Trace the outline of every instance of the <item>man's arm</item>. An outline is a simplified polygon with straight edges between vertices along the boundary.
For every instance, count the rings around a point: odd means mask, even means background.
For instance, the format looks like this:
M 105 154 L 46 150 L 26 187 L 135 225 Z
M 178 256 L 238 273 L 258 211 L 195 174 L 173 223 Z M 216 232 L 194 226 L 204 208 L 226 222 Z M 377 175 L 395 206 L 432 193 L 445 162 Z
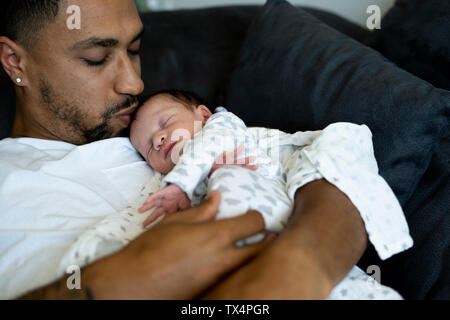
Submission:
M 289 226 L 269 247 L 202 297 L 208 299 L 323 299 L 327 298 L 334 286 L 338 284 L 358 261 L 367 247 L 368 241 L 363 222 L 358 211 L 344 193 L 325 180 L 317 180 L 306 185 L 299 189 L 295 195 L 294 213 Z
M 66 282 L 68 277 L 65 277 L 59 280 L 58 280 L 51 284 L 41 288 L 35 290 L 19 298 L 19 299 L 24 300 L 87 300 L 92 300 L 93 298 L 91 290 L 89 287 L 84 286 L 80 289 L 68 290 Z
M 264 229 L 264 223 L 259 214 L 252 212 L 244 216 L 207 223 L 215 215 L 220 199 L 214 196 L 186 214 L 168 217 L 153 229 L 145 233 L 121 252 L 101 260 L 82 270 L 82 290 L 67 290 L 65 278 L 22 297 L 32 299 L 140 298 L 151 299 L 180 299 L 193 298 L 218 281 L 227 273 L 260 252 L 256 257 L 210 291 L 204 298 L 215 299 L 315 299 L 326 298 L 337 283 L 347 274 L 363 253 L 367 245 L 367 238 L 362 221 L 357 210 L 342 192 L 324 180 L 319 180 L 308 184 L 298 190 L 295 197 L 294 215 L 286 231 L 262 252 L 266 243 L 249 246 L 245 250 L 233 248 L 235 241 Z M 177 239 L 180 232 L 184 232 L 185 239 L 190 239 L 181 243 Z M 151 244 L 160 249 L 152 248 Z
M 393 192 L 379 174 L 372 143 L 372 135 L 368 126 L 345 123 L 337 123 L 330 125 L 320 132 L 309 144 L 296 151 L 283 162 L 287 172 L 287 190 L 295 205 L 293 218 L 289 227 L 270 247 L 207 294 L 205 298 L 271 298 L 276 299 L 327 298 L 334 286 L 340 282 L 361 257 L 370 239 L 381 259 L 385 259 L 410 247 L 412 242 L 402 210 Z M 304 133 L 297 133 L 295 140 L 301 143 Z M 327 181 L 334 181 L 333 185 Z
M 259 214 L 253 213 L 226 220 L 213 221 L 220 202 L 220 194 L 213 191 L 203 203 L 180 214 L 167 217 L 153 228 L 145 232 L 118 253 L 100 260 L 84 268 L 81 272 L 81 290 L 68 290 L 65 278 L 25 295 L 22 299 L 190 299 L 195 297 L 218 281 L 221 277 L 246 261 L 264 248 L 267 243 L 262 243 L 242 248 L 235 247 L 235 242 L 264 230 L 264 222 Z

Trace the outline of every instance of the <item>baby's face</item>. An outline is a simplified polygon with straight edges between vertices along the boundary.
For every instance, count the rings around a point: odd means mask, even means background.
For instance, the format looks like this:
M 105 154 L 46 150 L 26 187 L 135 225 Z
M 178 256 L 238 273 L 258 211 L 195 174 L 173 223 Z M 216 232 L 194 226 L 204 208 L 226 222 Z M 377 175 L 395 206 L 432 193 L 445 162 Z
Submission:
M 175 165 L 174 161 L 182 151 L 185 142 L 191 138 L 196 132 L 200 131 L 207 119 L 211 114 L 208 108 L 202 105 L 197 107 L 195 110 L 191 110 L 175 100 L 169 94 L 159 94 L 146 101 L 141 107 L 136 115 L 136 119 L 132 122 L 130 133 L 130 138 L 133 145 L 151 167 L 162 174 L 166 174 L 172 170 Z

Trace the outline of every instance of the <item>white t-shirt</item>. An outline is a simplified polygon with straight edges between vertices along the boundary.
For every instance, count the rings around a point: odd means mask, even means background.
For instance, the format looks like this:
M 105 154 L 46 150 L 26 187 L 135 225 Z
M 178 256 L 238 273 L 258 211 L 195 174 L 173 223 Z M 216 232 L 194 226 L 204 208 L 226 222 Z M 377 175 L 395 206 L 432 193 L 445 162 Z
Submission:
M 0 140 L 0 299 L 14 298 L 57 279 L 57 270 L 60 260 L 77 238 L 107 216 L 118 212 L 133 203 L 139 196 L 142 189 L 154 174 L 152 170 L 134 149 L 128 138 L 114 138 L 80 146 L 62 142 L 28 138 Z M 366 127 L 345 123 L 337 123 L 329 126 L 321 131 L 299 133 L 292 135 L 281 135 L 280 145 L 290 146 L 279 152 L 280 160 L 286 168 L 288 192 L 293 196 L 298 187 L 316 179 L 324 178 L 344 192 L 358 209 L 363 219 L 371 241 L 381 258 L 385 259 L 412 246 L 412 240 L 402 211 L 392 191 L 379 175 L 373 152 L 370 130 Z M 261 135 L 271 131 L 256 128 L 251 131 L 259 140 Z

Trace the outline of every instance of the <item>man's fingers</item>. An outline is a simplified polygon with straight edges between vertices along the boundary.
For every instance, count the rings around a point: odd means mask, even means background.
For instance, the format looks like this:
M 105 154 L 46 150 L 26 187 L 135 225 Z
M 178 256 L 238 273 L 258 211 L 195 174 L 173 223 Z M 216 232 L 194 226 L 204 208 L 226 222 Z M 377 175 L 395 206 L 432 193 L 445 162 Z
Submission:
M 226 260 L 230 262 L 230 265 L 236 266 L 237 265 L 244 262 L 250 258 L 256 255 L 268 246 L 276 237 L 274 234 L 270 233 L 260 242 L 253 244 L 241 247 L 237 247 L 235 246 L 225 251 Z
M 222 231 L 230 234 L 226 236 L 231 239 L 224 239 L 222 240 L 228 243 L 230 240 L 235 242 L 246 238 L 252 235 L 256 234 L 265 230 L 265 223 L 263 218 L 261 214 L 254 210 L 249 210 L 246 214 L 239 216 L 231 218 L 220 220 L 215 223 L 216 227 L 220 230 L 226 230 Z M 218 235 L 220 232 L 218 230 Z
M 204 222 L 210 220 L 214 218 L 218 210 L 221 200 L 221 195 L 219 191 L 213 190 L 205 200 L 200 204 L 196 206 L 181 212 L 178 214 L 173 216 L 173 219 L 177 219 L 178 221 L 191 222 Z

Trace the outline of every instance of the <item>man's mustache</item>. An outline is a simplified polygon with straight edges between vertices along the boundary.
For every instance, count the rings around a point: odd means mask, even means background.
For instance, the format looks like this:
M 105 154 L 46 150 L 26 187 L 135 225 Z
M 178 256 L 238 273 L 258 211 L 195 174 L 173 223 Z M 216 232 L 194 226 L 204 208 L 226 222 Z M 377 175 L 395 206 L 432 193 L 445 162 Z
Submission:
M 125 101 L 122 102 L 114 105 L 109 108 L 108 109 L 105 113 L 104 116 L 105 119 L 109 119 L 117 113 L 130 107 L 138 103 L 138 99 L 137 96 L 127 96 L 125 100 Z

